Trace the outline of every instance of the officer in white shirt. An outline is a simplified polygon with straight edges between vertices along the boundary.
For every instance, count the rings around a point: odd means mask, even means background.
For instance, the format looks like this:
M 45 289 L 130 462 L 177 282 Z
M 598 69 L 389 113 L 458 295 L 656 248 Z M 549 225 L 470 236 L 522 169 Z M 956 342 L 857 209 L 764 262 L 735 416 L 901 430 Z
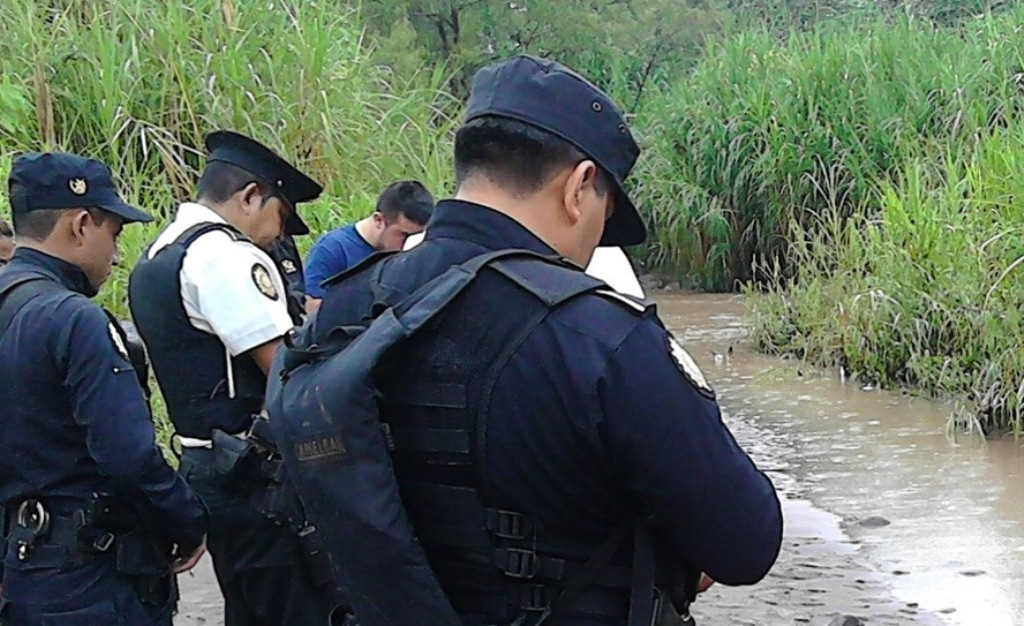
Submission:
M 229 472 L 214 449 L 213 441 L 235 443 L 247 432 L 263 405 L 267 369 L 284 335 L 294 326 L 288 311 L 286 286 L 268 251 L 279 237 L 309 233 L 296 207 L 321 195 L 322 187 L 269 149 L 250 138 L 228 131 L 216 131 L 206 138 L 209 159 L 198 184 L 197 201 L 182 203 L 173 221 L 147 250 L 131 274 L 129 293 L 132 316 L 147 349 L 182 450 L 180 471 L 210 510 L 208 547 L 225 601 L 225 626 L 326 624 L 338 600 L 305 561 L 295 530 L 275 523 L 254 504 L 264 487 L 258 478 L 237 468 Z

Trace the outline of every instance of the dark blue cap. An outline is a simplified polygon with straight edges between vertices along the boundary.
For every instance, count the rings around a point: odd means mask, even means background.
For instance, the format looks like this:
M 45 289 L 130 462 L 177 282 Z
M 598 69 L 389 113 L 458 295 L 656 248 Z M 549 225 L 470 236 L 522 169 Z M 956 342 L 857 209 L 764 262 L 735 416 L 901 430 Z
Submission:
M 26 213 L 34 210 L 57 209 L 96 208 L 118 215 L 128 222 L 148 222 L 153 220 L 152 216 L 124 202 L 117 193 L 109 167 L 100 161 L 69 153 L 33 153 L 22 154 L 14 160 L 8 180 L 8 189 L 13 213 Z
M 614 212 L 606 225 L 601 245 L 636 245 L 646 240 L 646 228 L 635 207 L 625 192 L 624 183 L 640 153 L 621 112 L 602 91 L 577 73 L 556 62 L 527 55 L 519 55 L 505 61 L 482 68 L 474 77 L 464 122 L 485 116 L 507 117 L 526 123 L 561 137 L 575 146 L 613 177 L 616 196 Z
M 248 137 L 232 131 L 220 130 L 210 133 L 205 140 L 205 145 L 209 155 L 208 160 L 228 163 L 249 172 L 276 189 L 276 194 L 291 205 L 292 210 L 285 226 L 285 235 L 304 235 L 310 232 L 308 227 L 298 214 L 297 204 L 318 198 L 323 190 L 322 186 L 264 145 Z

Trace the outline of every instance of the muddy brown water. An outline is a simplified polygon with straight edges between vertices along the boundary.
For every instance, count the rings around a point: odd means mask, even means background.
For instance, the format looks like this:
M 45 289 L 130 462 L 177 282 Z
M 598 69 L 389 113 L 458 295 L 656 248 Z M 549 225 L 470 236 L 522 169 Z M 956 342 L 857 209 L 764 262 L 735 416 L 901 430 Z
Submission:
M 746 341 L 745 304 L 740 295 L 657 294 L 660 315 L 696 359 L 718 393 L 725 420 L 741 445 L 773 479 L 782 499 L 786 523 L 783 551 L 768 578 L 753 587 L 714 586 L 695 604 L 694 613 L 700 626 L 809 624 L 825 626 L 839 615 L 857 616 L 869 625 L 1012 626 L 1024 624 L 1024 458 L 1019 444 L 1011 440 L 993 442 L 945 435 L 952 405 L 871 389 L 801 364 L 753 353 Z M 182 600 L 175 625 L 222 625 L 220 597 L 207 556 L 191 575 L 181 576 Z

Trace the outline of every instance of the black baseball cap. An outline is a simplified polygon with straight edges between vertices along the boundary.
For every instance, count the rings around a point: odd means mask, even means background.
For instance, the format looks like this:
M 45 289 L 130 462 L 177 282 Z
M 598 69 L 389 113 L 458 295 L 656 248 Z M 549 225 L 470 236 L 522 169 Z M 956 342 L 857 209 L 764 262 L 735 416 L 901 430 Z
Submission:
M 297 204 L 318 198 L 323 190 L 322 186 L 264 145 L 244 135 L 228 130 L 218 130 L 206 136 L 205 145 L 209 154 L 208 161 L 212 162 L 217 161 L 230 164 L 249 172 L 276 188 L 277 194 L 291 205 L 292 210 L 285 224 L 285 235 L 304 235 L 310 232 L 308 227 L 298 214 Z
M 496 116 L 518 120 L 556 135 L 572 144 L 594 161 L 612 177 L 616 196 L 613 214 L 606 224 L 600 245 L 628 246 L 642 243 L 646 238 L 646 228 L 634 205 L 625 192 L 624 183 L 641 152 L 621 113 L 604 92 L 574 71 L 556 62 L 527 55 L 519 55 L 481 69 L 474 76 L 464 121 L 468 122 L 483 116 Z
M 12 213 L 27 213 L 35 210 L 89 208 L 97 208 L 122 217 L 127 222 L 149 222 L 153 220 L 152 216 L 124 202 L 117 193 L 109 167 L 100 161 L 75 154 L 55 152 L 40 153 L 33 152 L 20 155 L 14 160 L 8 180 L 8 187 Z

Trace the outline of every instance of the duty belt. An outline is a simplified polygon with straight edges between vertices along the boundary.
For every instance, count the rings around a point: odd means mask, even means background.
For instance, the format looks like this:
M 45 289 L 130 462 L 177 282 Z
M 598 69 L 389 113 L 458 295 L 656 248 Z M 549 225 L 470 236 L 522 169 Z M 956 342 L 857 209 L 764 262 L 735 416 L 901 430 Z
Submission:
M 116 535 L 110 532 L 96 532 L 87 546 L 82 539 L 81 531 L 86 524 L 81 510 L 70 516 L 51 514 L 41 501 L 36 499 L 27 499 L 12 511 L 6 511 L 6 541 L 14 545 L 16 559 L 23 562 L 30 561 L 41 566 L 59 567 L 69 563 L 82 562 L 89 558 L 110 552 L 116 541 Z

